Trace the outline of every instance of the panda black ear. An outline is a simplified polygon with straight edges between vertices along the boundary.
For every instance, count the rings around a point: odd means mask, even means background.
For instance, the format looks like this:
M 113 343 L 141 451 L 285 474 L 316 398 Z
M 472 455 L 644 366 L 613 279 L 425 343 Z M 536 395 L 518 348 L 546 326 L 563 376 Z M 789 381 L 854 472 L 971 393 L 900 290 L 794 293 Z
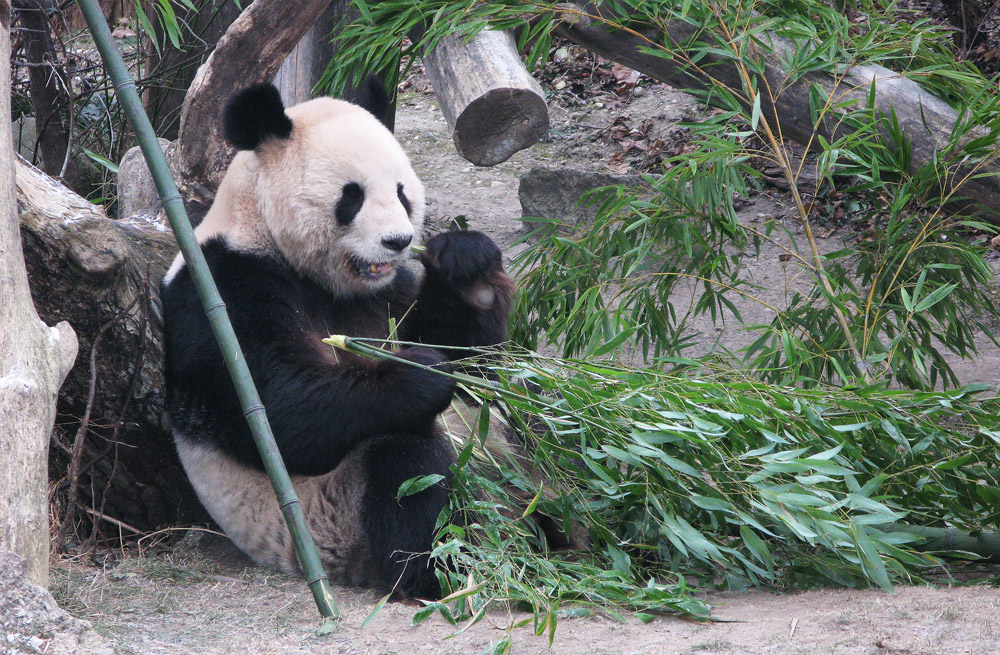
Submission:
M 273 84 L 259 84 L 240 91 L 231 98 L 224 111 L 224 133 L 227 141 L 239 150 L 254 150 L 267 138 L 272 136 L 283 138 L 290 136 L 293 126 L 291 120 L 284 112 L 284 107 L 278 89 Z
M 386 88 L 378 76 L 371 74 L 368 77 L 363 87 L 358 90 L 357 104 L 364 108 L 372 114 L 381 122 L 391 129 L 392 126 L 388 124 L 389 110 L 391 106 L 391 99 Z

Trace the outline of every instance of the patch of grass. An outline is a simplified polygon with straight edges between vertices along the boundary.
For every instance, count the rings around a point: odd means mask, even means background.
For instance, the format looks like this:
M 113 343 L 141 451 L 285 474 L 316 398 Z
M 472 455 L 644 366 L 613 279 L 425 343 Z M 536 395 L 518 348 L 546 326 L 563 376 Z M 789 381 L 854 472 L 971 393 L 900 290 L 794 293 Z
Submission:
M 938 617 L 941 620 L 951 622 L 962 620 L 964 614 L 960 611 L 950 607 L 948 608 L 944 608 L 940 613 Z
M 695 645 L 690 648 L 687 652 L 691 654 L 701 654 L 706 652 L 719 653 L 729 652 L 733 649 L 733 645 L 729 642 L 722 640 L 715 640 L 713 641 Z
M 165 583 L 176 584 L 194 584 L 204 581 L 207 577 L 206 573 L 197 568 L 193 568 L 190 562 L 181 563 L 175 562 L 171 556 L 166 555 L 159 556 L 129 557 L 124 559 L 109 573 L 110 577 L 123 579 L 132 576 L 157 584 Z
M 50 569 L 49 591 L 58 605 L 75 617 L 86 618 L 89 608 L 79 597 L 77 590 L 86 586 L 86 581 L 81 573 L 77 572 L 73 574 L 66 568 L 57 566 Z

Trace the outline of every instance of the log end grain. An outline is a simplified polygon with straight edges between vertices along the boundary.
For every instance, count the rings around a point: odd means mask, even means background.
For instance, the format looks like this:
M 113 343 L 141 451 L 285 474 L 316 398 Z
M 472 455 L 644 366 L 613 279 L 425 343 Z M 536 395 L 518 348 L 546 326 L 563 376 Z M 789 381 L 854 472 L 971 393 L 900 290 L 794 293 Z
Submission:
M 492 166 L 507 160 L 511 155 L 536 143 L 549 129 L 548 111 L 543 97 L 531 90 L 520 88 L 496 88 L 489 91 L 466 106 L 456 119 L 453 138 L 457 150 L 467 160 L 478 166 Z

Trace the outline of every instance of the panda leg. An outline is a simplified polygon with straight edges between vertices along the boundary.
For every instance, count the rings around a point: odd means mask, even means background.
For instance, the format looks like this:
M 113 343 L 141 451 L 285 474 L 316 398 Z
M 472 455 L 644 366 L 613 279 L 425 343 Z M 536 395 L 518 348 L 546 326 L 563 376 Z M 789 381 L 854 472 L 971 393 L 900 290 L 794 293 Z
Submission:
M 403 482 L 414 477 L 437 474 L 450 478 L 449 466 L 454 462 L 454 453 L 449 443 L 439 435 L 427 436 L 405 434 L 379 437 L 366 444 L 363 463 L 365 490 L 361 508 L 362 522 L 376 571 L 384 584 L 406 598 L 437 599 L 440 595 L 440 588 L 427 554 L 431 547 L 437 518 L 448 499 L 448 491 L 443 481 L 417 493 L 397 500 L 398 489 Z

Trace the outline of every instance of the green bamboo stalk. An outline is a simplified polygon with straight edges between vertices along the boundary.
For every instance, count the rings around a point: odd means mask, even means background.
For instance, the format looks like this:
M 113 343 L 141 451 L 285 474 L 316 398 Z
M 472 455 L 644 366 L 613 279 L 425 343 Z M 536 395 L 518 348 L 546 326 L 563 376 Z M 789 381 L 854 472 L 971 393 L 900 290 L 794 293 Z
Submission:
M 295 545 L 298 556 L 321 616 L 335 620 L 340 617 L 329 582 L 306 522 L 297 496 L 275 442 L 263 406 L 221 298 L 194 234 L 180 195 L 125 63 L 117 49 L 105 18 L 96 0 L 76 0 L 115 87 L 116 95 L 128 118 L 152 175 L 169 221 L 231 375 L 244 412 Z
M 912 534 L 922 540 L 912 545 L 918 550 L 925 552 L 932 551 L 962 551 L 976 554 L 991 562 L 1000 562 L 1000 533 L 984 531 L 975 534 L 961 531 L 955 528 L 946 528 L 912 525 L 900 523 L 891 523 L 877 528 L 884 532 L 900 532 Z

